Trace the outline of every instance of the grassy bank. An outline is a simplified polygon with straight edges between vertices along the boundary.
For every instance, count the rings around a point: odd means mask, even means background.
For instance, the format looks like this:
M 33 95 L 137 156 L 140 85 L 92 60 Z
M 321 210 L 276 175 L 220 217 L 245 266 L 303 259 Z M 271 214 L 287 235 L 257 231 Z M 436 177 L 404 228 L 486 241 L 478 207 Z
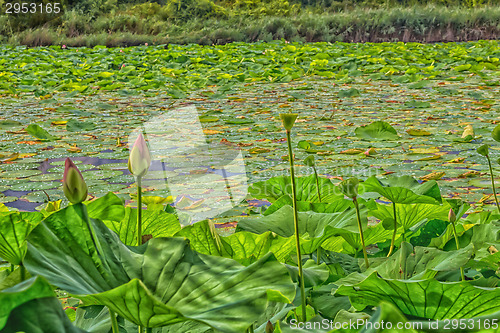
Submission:
M 303 10 L 295 16 L 234 16 L 203 18 L 195 18 L 188 20 L 170 20 L 164 18 L 161 10 L 154 11 L 155 7 L 141 5 L 122 11 L 94 18 L 81 15 L 76 11 L 67 12 L 59 19 L 62 23 L 48 23 L 41 27 L 14 32 L 9 27 L 9 18 L 0 17 L 0 33 L 4 43 L 15 45 L 40 46 L 52 45 L 83 46 L 91 47 L 96 45 L 117 46 L 132 46 L 146 43 L 155 44 L 184 44 L 195 43 L 207 45 L 239 41 L 244 42 L 267 41 L 282 39 L 289 41 L 316 42 L 322 41 L 367 42 L 401 41 L 406 42 L 448 42 L 500 38 L 500 6 L 485 6 L 473 8 L 437 6 L 422 6 L 381 8 L 354 8 L 346 11 L 317 13 Z

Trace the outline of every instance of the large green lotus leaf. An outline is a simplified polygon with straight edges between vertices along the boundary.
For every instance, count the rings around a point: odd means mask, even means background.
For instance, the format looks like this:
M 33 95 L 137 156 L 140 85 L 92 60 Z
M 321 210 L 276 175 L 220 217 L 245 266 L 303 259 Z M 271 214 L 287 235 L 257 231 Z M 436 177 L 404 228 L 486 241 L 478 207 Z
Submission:
M 38 139 L 42 140 L 43 141 L 50 141 L 57 140 L 60 138 L 50 134 L 44 129 L 38 125 L 36 124 L 30 124 L 26 129 L 27 133 L 33 136 Z
M 372 325 L 368 324 L 363 331 L 363 333 L 373 333 L 394 332 L 398 325 L 403 325 L 404 329 L 400 329 L 406 333 L 418 333 L 418 331 L 412 328 L 415 326 L 404 326 L 404 324 L 408 322 L 407 318 L 403 315 L 399 309 L 392 304 L 384 301 L 379 304 L 369 321 Z M 381 329 L 376 329 L 376 327 L 385 327 Z M 391 323 L 393 325 L 388 325 L 387 323 Z
M 92 201 L 87 203 L 87 208 L 89 217 L 95 219 L 113 221 L 120 221 L 124 220 L 125 210 L 122 199 L 121 199 L 115 194 L 110 192 L 104 196 Z
M 18 284 L 13 287 L 0 291 L 0 329 L 4 328 L 11 313 L 14 309 L 25 303 L 38 298 L 51 297 L 56 296 L 51 287 L 43 277 L 33 277 Z
M 500 310 L 500 288 L 486 288 L 474 286 L 466 282 L 441 282 L 431 279 L 417 281 L 409 280 L 394 280 L 380 278 L 375 271 L 361 282 L 353 286 L 342 285 L 336 290 L 335 295 L 349 296 L 352 305 L 358 310 L 362 310 L 368 306 L 378 306 L 383 300 L 391 303 L 401 310 L 404 314 L 422 318 L 435 319 L 460 319 L 486 315 L 496 312 Z
M 310 259 L 305 262 L 303 266 L 304 282 L 305 288 L 309 288 L 315 286 L 321 285 L 328 279 L 329 275 L 329 271 L 325 263 L 318 265 L 315 261 Z M 299 281 L 299 275 L 298 266 L 286 265 L 287 269 L 288 269 L 293 280 L 297 282 Z
M 290 303 L 295 293 L 295 288 L 286 269 L 270 253 L 246 268 L 231 259 L 199 254 L 190 249 L 188 241 L 182 238 L 153 238 L 140 247 L 127 246 L 121 242 L 117 234 L 111 231 L 100 220 L 90 220 L 104 256 L 99 258 L 86 230 L 83 218 L 83 205 L 77 203 L 51 215 L 32 231 L 29 238 L 28 252 L 25 259 L 25 265 L 31 273 L 44 276 L 54 285 L 67 291 L 91 305 L 105 305 L 128 320 L 140 325 L 151 327 L 168 325 L 187 320 L 194 320 L 204 323 L 224 332 L 243 331 L 265 311 L 268 300 Z M 64 219 L 72 223 L 70 227 L 59 223 Z M 73 246 L 65 246 L 69 241 Z M 82 240 L 76 242 L 77 237 Z
M 100 242 L 104 257 L 99 256 L 91 238 L 90 232 L 84 217 L 87 213 L 86 208 L 83 204 L 71 205 L 48 216 L 32 231 L 28 238 L 28 250 L 25 257 L 24 264 L 31 274 L 44 276 L 51 283 L 62 289 L 75 294 L 90 294 L 108 290 L 128 282 L 130 280 L 122 264 L 110 248 L 109 239 L 111 234 L 114 240 L 118 236 L 105 227 L 102 222 L 90 219 L 95 231 L 95 224 L 99 225 L 104 232 L 97 236 L 96 241 Z
M 13 287 L 27 279 L 31 278 L 31 275 L 23 268 L 20 267 L 22 266 L 17 266 L 11 273 L 9 269 L 0 270 L 0 290 L 2 290 Z
M 31 300 L 19 306 L 12 311 L 4 328 L 0 332 L 3 333 L 15 333 L 19 332 L 40 333 L 54 332 L 55 333 L 84 333 L 87 332 L 74 326 L 63 310 L 60 301 L 55 297 L 46 297 Z
M 351 306 L 350 302 L 347 296 L 343 296 L 339 297 L 333 295 L 333 292 L 337 287 L 329 284 L 315 287 L 310 291 L 310 300 L 311 304 L 318 312 L 322 316 L 330 319 L 334 319 L 337 314 L 340 310 L 349 310 Z
M 181 227 L 176 216 L 161 210 L 143 210 L 142 215 L 142 235 L 150 235 L 153 237 L 171 237 L 181 229 Z M 128 245 L 137 245 L 137 209 L 126 207 L 124 216 L 122 220 L 105 220 L 104 222 L 106 226 L 119 235 L 122 242 Z
M 133 252 L 126 246 L 116 243 L 115 251 L 123 261 L 131 281 L 114 289 L 97 294 L 76 296 L 88 304 L 101 304 L 109 307 L 125 318 L 148 327 L 158 327 L 186 320 L 197 320 L 225 332 L 243 331 L 247 327 L 266 309 L 267 299 L 289 302 L 293 299 L 294 289 L 287 271 L 269 254 L 248 267 L 241 266 L 231 259 L 202 255 L 190 250 L 188 242 L 181 238 L 164 239 L 151 239 L 146 245 L 138 248 Z
M 441 202 L 441 195 L 438 187 L 436 181 L 430 181 L 420 185 L 416 180 L 409 176 L 395 177 L 391 177 L 389 181 L 382 182 L 374 176 L 370 176 L 365 182 L 361 183 L 364 188 L 364 192 L 376 192 L 394 203 L 405 204 L 420 203 L 437 204 Z
M 80 306 L 76 309 L 75 319 L 73 323 L 75 326 L 88 332 L 99 333 L 109 333 L 111 329 L 111 320 L 108 308 L 101 306 L 90 306 L 86 307 Z M 123 318 L 119 317 L 118 319 L 120 322 Z M 134 333 L 138 331 L 136 326 Z
M 272 252 L 279 262 L 283 262 L 295 249 L 295 239 L 292 237 L 287 238 L 274 235 L 270 232 L 266 232 L 262 234 L 257 234 L 245 231 L 237 232 L 228 236 L 220 236 L 215 232 L 214 228 L 210 226 L 210 222 L 205 220 L 183 228 L 174 236 L 179 236 L 187 238 L 190 242 L 190 246 L 196 251 L 203 254 L 213 255 L 226 257 L 234 259 L 242 263 L 247 264 L 261 258 L 269 252 Z
M 229 236 L 221 238 L 225 251 L 229 257 L 243 263 L 248 263 L 261 258 L 269 252 L 271 252 L 276 257 L 278 261 L 283 262 L 290 254 L 296 250 L 295 239 L 292 237 L 286 238 L 274 235 L 270 231 L 263 234 L 259 234 L 243 231 L 241 232 L 237 232 Z
M 381 140 L 396 140 L 400 138 L 396 131 L 391 125 L 386 122 L 382 121 L 376 121 L 371 124 L 359 127 L 355 129 L 356 136 L 364 140 L 372 141 Z
M 26 252 L 27 246 L 26 239 L 30 232 L 39 224 L 43 217 L 42 213 L 36 212 L 2 212 L 0 215 L 0 257 L 8 261 L 12 264 L 17 265 L 21 263 Z
M 359 233 L 357 222 L 356 213 L 354 209 L 348 209 L 343 212 L 332 213 L 298 212 L 299 226 L 299 233 L 302 240 L 301 247 L 304 253 L 311 253 L 317 249 L 325 240 L 333 236 L 345 233 Z M 280 236 L 288 238 L 294 236 L 294 227 L 293 208 L 290 206 L 284 206 L 273 214 L 266 216 L 240 220 L 238 226 L 242 229 L 255 233 L 260 234 L 270 231 L 275 233 Z M 362 224 L 366 227 L 367 222 L 366 217 L 367 210 L 363 207 L 361 211 Z
M 341 212 L 345 210 L 350 207 L 354 207 L 353 201 L 342 198 L 338 198 L 338 199 L 330 203 L 317 202 L 297 201 L 297 207 L 298 211 L 311 211 L 319 213 L 328 213 Z M 263 215 L 269 215 L 286 205 L 293 206 L 293 200 L 291 196 L 287 194 L 285 194 L 274 202 L 271 206 L 267 208 Z
M 442 251 L 436 248 L 422 247 L 418 246 L 414 247 L 407 242 L 403 242 L 397 252 L 392 255 L 380 263 L 372 263 L 369 269 L 364 272 L 365 277 L 375 271 L 382 277 L 388 279 L 410 279 L 415 280 L 432 277 L 438 272 L 457 270 L 461 267 L 465 266 L 473 255 L 474 247 L 471 243 L 467 247 L 453 251 Z
M 249 188 L 249 192 L 255 199 L 265 199 L 273 203 L 285 194 L 292 196 L 292 190 L 290 178 L 289 176 L 277 176 L 270 179 L 252 184 Z M 317 191 L 316 179 L 314 175 L 304 177 L 295 177 L 297 201 L 320 202 L 318 198 Z M 339 191 L 337 187 L 329 179 L 320 177 L 318 179 L 320 191 L 321 202 L 325 203 L 329 203 L 344 197 Z
M 356 233 L 357 227 L 356 213 L 354 209 L 348 209 L 343 212 L 331 213 L 298 212 L 299 233 L 303 237 L 315 238 L 323 235 L 326 226 L 352 231 Z M 289 237 L 294 235 L 295 231 L 294 227 L 293 208 L 287 205 L 282 207 L 274 213 L 266 216 L 248 218 L 240 220 L 238 226 L 243 229 L 256 233 L 261 234 L 267 231 L 271 231 L 283 237 Z M 364 221 L 366 226 L 366 209 L 363 209 Z
M 381 243 L 391 238 L 392 236 L 392 230 L 386 230 L 380 222 L 376 225 L 364 229 L 363 233 L 366 246 L 377 243 Z M 342 230 L 337 233 L 345 239 L 345 240 L 355 251 L 354 253 L 358 252 L 362 250 L 362 245 L 361 238 L 359 232 L 347 230 Z M 329 246 L 321 245 L 326 248 L 333 251 L 333 249 Z M 344 245 L 344 250 L 346 247 Z
M 428 246 L 432 239 L 438 237 L 443 234 L 449 225 L 450 225 L 448 221 L 438 219 L 434 219 L 412 229 L 412 235 L 407 239 L 412 245 L 417 246 Z
M 421 204 L 396 205 L 397 222 L 405 231 L 416 225 L 422 222 L 422 223 L 429 220 L 436 219 L 447 220 L 449 211 L 449 207 L 447 206 L 428 204 Z M 386 205 L 376 204 L 376 209 L 371 209 L 370 213 L 380 220 L 393 219 L 393 209 L 392 205 Z

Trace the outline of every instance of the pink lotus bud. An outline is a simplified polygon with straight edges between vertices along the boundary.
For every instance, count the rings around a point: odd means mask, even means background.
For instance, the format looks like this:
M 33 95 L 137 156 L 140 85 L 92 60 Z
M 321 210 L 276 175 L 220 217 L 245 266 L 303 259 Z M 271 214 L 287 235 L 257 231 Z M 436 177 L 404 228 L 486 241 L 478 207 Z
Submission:
M 62 48 L 65 49 L 66 49 L 66 45 L 62 45 Z
M 453 210 L 453 209 L 450 208 L 448 219 L 449 219 L 449 222 L 454 223 L 456 220 L 456 215 Z
M 145 46 L 148 46 L 148 43 L 145 43 Z
M 65 169 L 63 179 L 63 190 L 66 197 L 70 202 L 74 204 L 83 202 L 87 197 L 88 193 L 88 189 L 86 184 L 79 170 L 69 157 L 65 162 Z
M 144 176 L 147 172 L 151 163 L 151 158 L 148 147 L 141 133 L 140 133 L 134 144 L 131 148 L 128 163 L 128 168 L 131 173 L 136 177 L 140 177 Z

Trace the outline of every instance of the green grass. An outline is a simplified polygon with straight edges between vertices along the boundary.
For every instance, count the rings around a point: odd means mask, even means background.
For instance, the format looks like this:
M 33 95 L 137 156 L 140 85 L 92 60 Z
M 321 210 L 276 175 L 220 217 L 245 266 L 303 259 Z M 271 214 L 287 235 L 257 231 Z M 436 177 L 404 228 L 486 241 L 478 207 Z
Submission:
M 412 6 L 414 7 L 368 8 L 360 8 L 339 12 L 326 12 L 319 14 L 311 10 L 303 10 L 296 16 L 235 16 L 204 18 L 195 18 L 187 21 L 167 19 L 159 13 L 155 14 L 138 10 L 134 12 L 128 10 L 91 19 L 74 11 L 67 12 L 59 20 L 40 28 L 32 28 L 17 32 L 10 28 L 9 21 L 4 16 L 0 16 L 2 42 L 14 45 L 41 46 L 53 45 L 82 46 L 92 47 L 96 45 L 117 46 L 133 46 L 146 43 L 153 44 L 185 44 L 196 43 L 204 45 L 221 44 L 232 42 L 247 42 L 281 40 L 307 42 L 332 42 L 337 41 L 354 42 L 413 41 L 422 42 L 461 41 L 499 38 L 500 30 L 500 7 L 488 6 L 473 8 L 434 6 Z

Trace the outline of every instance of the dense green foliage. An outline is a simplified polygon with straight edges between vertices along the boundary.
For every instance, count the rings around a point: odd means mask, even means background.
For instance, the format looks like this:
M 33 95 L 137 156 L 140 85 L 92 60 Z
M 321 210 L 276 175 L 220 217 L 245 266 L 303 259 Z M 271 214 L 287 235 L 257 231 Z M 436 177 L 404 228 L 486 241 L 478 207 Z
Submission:
M 412 333 L 431 325 L 452 328 L 465 323 L 445 320 L 464 320 L 469 331 L 497 333 L 500 317 L 500 210 L 489 196 L 498 178 L 498 73 L 500 69 L 500 44 L 496 41 L 439 44 L 391 43 L 369 44 L 288 43 L 282 42 L 243 44 L 204 47 L 200 45 L 81 49 L 1 47 L 5 59 L 0 80 L 2 92 L 0 191 L 30 192 L 22 200 L 42 203 L 38 211 L 18 212 L 0 203 L 0 332 L 38 332 L 56 329 L 62 332 L 137 332 L 146 326 L 151 333 L 199 333 L 294 332 L 294 321 L 320 322 L 325 319 L 337 326 L 360 317 L 372 323 L 413 324 Z M 231 217 L 232 227 L 224 231 L 212 220 L 181 224 L 183 214 L 221 204 L 206 183 L 233 183 L 231 176 L 210 173 L 189 185 L 205 199 L 198 203 L 185 196 L 174 201 L 159 183 L 191 182 L 182 156 L 151 157 L 141 135 L 128 150 L 122 141 L 131 130 L 169 112 L 168 102 L 188 101 L 201 109 L 189 123 L 200 122 L 200 131 L 212 146 L 241 146 L 252 181 L 245 199 L 265 205 L 237 207 L 221 215 Z M 317 166 L 320 174 L 305 167 L 294 178 L 270 172 L 287 170 L 286 159 L 294 166 Z M 148 171 L 150 159 L 174 159 L 177 168 Z M 94 200 L 66 191 L 70 203 L 61 200 L 66 186 L 87 191 Z M 144 136 L 151 147 L 162 134 L 158 127 Z M 144 197 L 131 174 L 125 173 L 128 156 L 131 172 L 141 176 Z M 69 156 L 82 160 L 75 164 L 53 159 Z M 350 176 L 347 165 L 362 179 L 339 180 Z M 333 326 L 322 330 L 315 327 L 308 332 L 336 332 Z M 277 116 L 282 109 L 298 112 L 290 116 Z M 0 202 L 11 203 L 12 197 L 2 193 Z M 87 160 L 93 158 L 105 164 L 91 165 Z M 474 193 L 474 199 L 460 191 L 464 188 Z M 286 135 L 286 155 L 283 127 L 294 132 Z M 136 199 L 148 209 L 134 208 Z M 360 326 L 345 332 L 359 332 Z M 417 113 L 418 122 L 409 118 Z
M 67 1 L 61 14 L 4 14 L 0 15 L 0 34 L 9 44 L 23 44 L 31 46 L 58 44 L 81 46 L 105 45 L 109 46 L 136 45 L 143 43 L 185 43 L 218 44 L 236 41 L 252 42 L 259 40 L 285 39 L 295 41 L 425 41 L 429 42 L 492 39 L 498 36 L 500 17 L 500 8 L 494 5 L 494 0 L 484 1 L 475 0 L 426 2 L 370 1 L 359 2 L 349 1 L 286 1 L 282 0 L 264 1 L 257 0 L 241 1 L 184 0 L 149 2 L 89 0 L 85 1 Z

